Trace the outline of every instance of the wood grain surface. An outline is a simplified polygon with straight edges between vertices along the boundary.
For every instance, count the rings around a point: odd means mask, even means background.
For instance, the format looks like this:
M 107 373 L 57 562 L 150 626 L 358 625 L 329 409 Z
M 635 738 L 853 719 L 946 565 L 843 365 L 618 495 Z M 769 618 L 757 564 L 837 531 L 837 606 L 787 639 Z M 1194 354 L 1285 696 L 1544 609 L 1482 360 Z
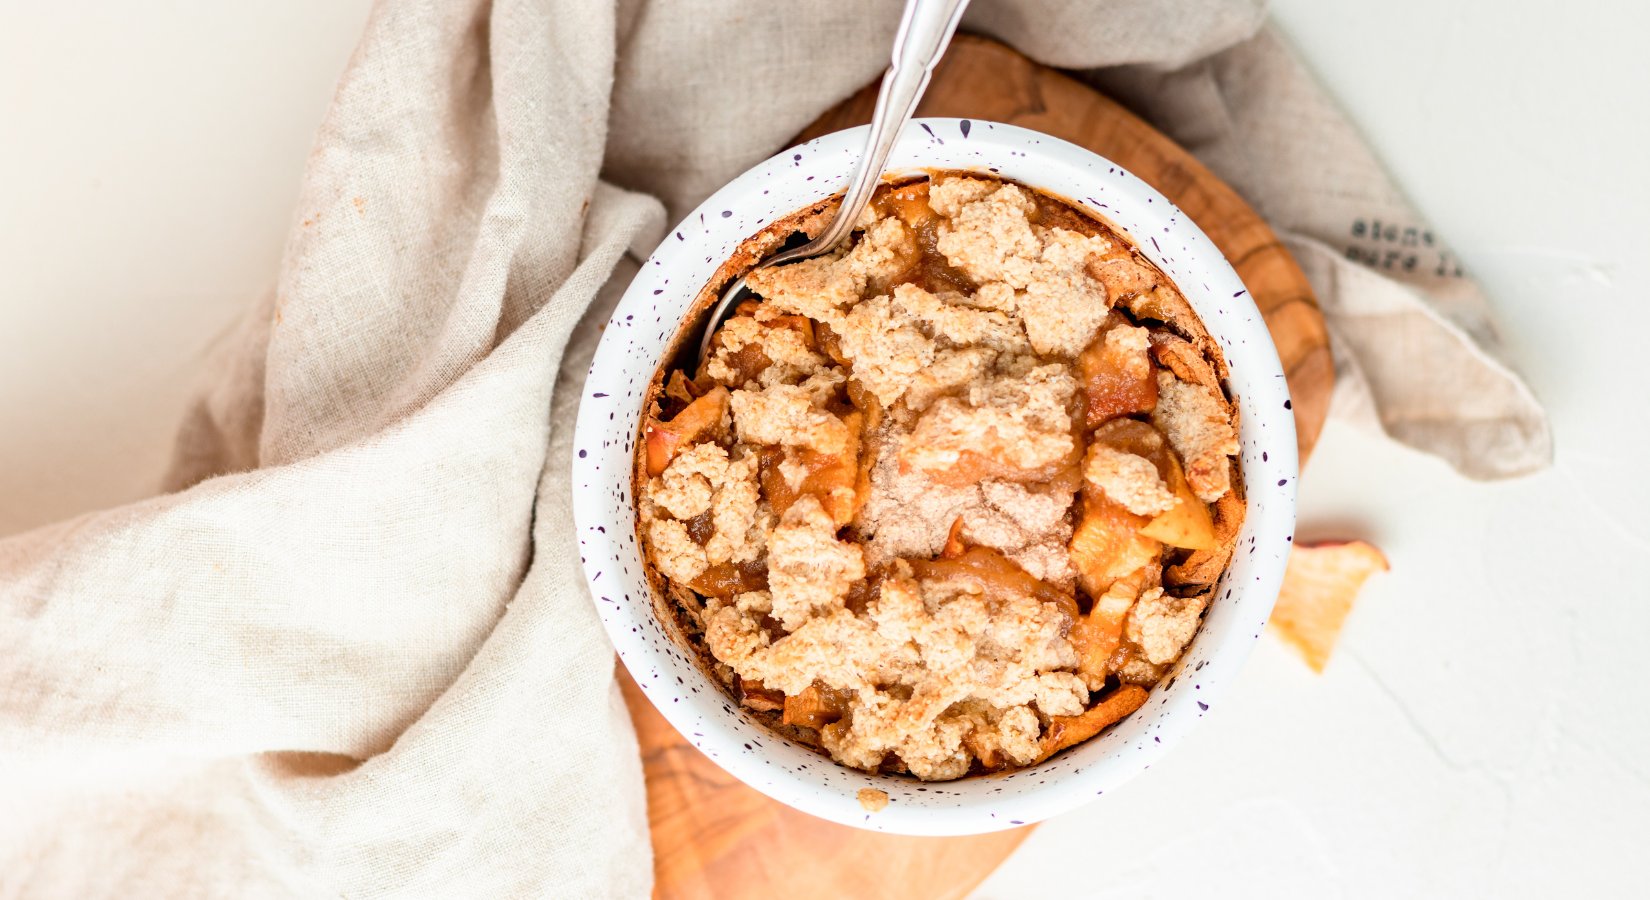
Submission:
M 673 900 L 772 897 L 794 900 L 821 898 L 955 898 L 965 896 L 1023 840 L 1030 828 L 973 837 L 917 838 L 876 834 L 829 823 L 780 805 L 730 777 L 673 730 L 620 669 L 621 681 L 639 736 L 645 771 L 658 897 Z M 1237 269 L 1273 334 L 1292 392 L 1302 459 L 1306 458 L 1321 431 L 1334 381 L 1327 334 L 1314 296 L 1301 270 L 1274 234 L 1245 202 L 1184 150 L 1114 102 L 1073 79 L 1036 64 L 1003 45 L 976 37 L 958 36 L 938 69 L 917 114 L 997 121 L 1034 129 L 1082 145 L 1118 163 L 1169 197 L 1206 232 Z M 878 86 L 874 83 L 822 116 L 798 137 L 799 141 L 868 122 Z

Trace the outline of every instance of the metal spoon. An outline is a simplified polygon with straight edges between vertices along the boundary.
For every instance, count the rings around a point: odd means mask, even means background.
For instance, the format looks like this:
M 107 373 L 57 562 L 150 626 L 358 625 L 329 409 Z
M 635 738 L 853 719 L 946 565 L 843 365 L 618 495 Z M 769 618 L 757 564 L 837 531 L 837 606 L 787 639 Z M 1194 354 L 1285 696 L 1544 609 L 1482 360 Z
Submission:
M 826 255 L 850 236 L 854 226 L 878 186 L 895 141 L 913 113 L 930 80 L 932 72 L 950 41 L 969 0 L 907 0 L 892 52 L 892 64 L 884 75 L 870 126 L 865 149 L 835 217 L 819 236 L 797 248 L 781 251 L 757 264 L 751 271 Z M 746 291 L 746 276 L 742 276 L 727 286 L 708 319 L 699 346 L 695 369 L 709 356 L 712 336 L 731 313 L 740 294 Z

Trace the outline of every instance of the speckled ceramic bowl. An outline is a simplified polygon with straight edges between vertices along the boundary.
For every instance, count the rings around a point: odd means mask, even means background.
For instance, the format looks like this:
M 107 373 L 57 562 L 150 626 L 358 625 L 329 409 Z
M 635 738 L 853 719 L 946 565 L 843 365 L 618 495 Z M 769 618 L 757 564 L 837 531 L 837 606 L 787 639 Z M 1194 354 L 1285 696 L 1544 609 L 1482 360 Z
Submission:
M 923 118 L 909 125 L 892 155 L 890 177 L 917 175 L 927 170 L 974 170 L 1021 182 L 1083 206 L 1127 236 L 1176 283 L 1223 349 L 1230 371 L 1228 387 L 1241 409 L 1242 468 L 1249 507 L 1236 553 L 1202 625 L 1175 672 L 1154 690 L 1145 707 L 1104 734 L 1030 769 L 933 784 L 854 771 L 775 734 L 740 709 L 701 668 L 644 573 L 632 499 L 633 450 L 650 381 L 700 290 L 741 242 L 775 221 L 844 189 L 864 139 L 864 128 L 835 133 L 789 150 L 752 168 L 705 201 L 665 238 L 621 299 L 595 355 L 578 416 L 572 482 L 581 556 L 601 618 L 626 667 L 661 713 L 711 759 L 745 783 L 794 808 L 843 824 L 887 832 L 927 835 L 979 833 L 1039 821 L 1093 800 L 1146 768 L 1215 707 L 1263 629 L 1281 583 L 1294 525 L 1296 442 L 1286 383 L 1270 335 L 1237 275 L 1206 235 L 1158 192 L 1114 164 L 1082 148 L 1030 130 L 980 121 Z M 887 791 L 891 803 L 877 814 L 861 808 L 856 793 L 867 786 Z

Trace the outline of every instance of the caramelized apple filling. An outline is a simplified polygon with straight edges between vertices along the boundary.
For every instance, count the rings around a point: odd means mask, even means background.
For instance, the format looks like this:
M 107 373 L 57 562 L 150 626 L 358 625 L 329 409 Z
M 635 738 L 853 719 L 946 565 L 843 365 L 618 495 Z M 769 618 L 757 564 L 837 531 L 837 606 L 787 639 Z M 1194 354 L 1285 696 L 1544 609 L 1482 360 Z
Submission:
M 1193 638 L 1242 521 L 1234 409 L 1222 386 L 1220 352 L 1173 284 L 1110 228 L 1060 201 L 1007 182 L 940 175 L 879 190 L 848 246 L 828 256 L 749 274 L 750 297 L 719 327 L 697 372 L 665 367 L 637 453 L 639 528 L 650 567 L 669 587 L 713 667 L 745 709 L 848 766 L 939 780 L 1032 764 L 1095 735 L 1136 710 Z

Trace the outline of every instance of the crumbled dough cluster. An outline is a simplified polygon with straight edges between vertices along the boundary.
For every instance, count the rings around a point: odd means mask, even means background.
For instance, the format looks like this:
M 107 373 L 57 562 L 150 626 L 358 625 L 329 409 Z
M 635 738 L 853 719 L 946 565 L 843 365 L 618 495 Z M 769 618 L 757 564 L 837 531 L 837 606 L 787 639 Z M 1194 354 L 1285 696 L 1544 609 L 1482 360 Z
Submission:
M 1159 401 L 1152 413 L 1153 422 L 1161 428 L 1185 462 L 1187 477 L 1200 499 L 1211 503 L 1231 489 L 1228 458 L 1239 451 L 1236 433 L 1218 395 L 1201 385 L 1184 383 L 1170 373 L 1161 372 L 1157 375 Z
M 1170 592 L 1162 581 L 1168 557 L 1195 562 L 1203 529 L 1225 527 L 1202 507 L 1231 491 L 1236 438 L 1231 407 L 1198 349 L 1127 321 L 1114 307 L 1173 287 L 1102 226 L 1076 230 L 1044 221 L 1043 198 L 1013 184 L 971 177 L 940 177 L 869 209 L 851 246 L 828 256 L 751 273 L 747 284 L 761 299 L 725 322 L 689 394 L 725 391 L 725 406 L 696 417 L 693 406 L 670 422 L 639 493 L 642 529 L 650 561 L 665 578 L 703 598 L 697 616 L 708 651 L 750 695 L 764 697 L 841 763 L 873 771 L 893 766 L 923 779 L 952 779 L 981 768 L 1029 765 L 1060 748 L 1054 723 L 1092 723 L 1091 700 L 1112 678 L 1150 685 L 1183 653 L 1207 605 L 1207 593 Z M 1095 430 L 1096 418 L 1127 420 L 1135 443 Z
M 1179 500 L 1164 482 L 1153 463 L 1141 456 L 1099 445 L 1090 448 L 1084 467 L 1084 478 L 1108 497 L 1133 513 L 1140 515 L 1155 515 L 1169 511 Z
M 1071 624 L 1060 608 L 1027 595 L 987 596 L 987 586 L 966 577 L 916 579 L 908 563 L 896 563 L 862 614 L 853 614 L 845 605 L 851 575 L 864 573 L 859 548 L 833 539 L 829 520 L 810 497 L 796 503 L 775 531 L 769 554 L 786 577 L 771 579 L 769 592 L 752 592 L 708 605 L 705 635 L 712 653 L 743 676 L 791 695 L 819 685 L 849 694 L 851 714 L 821 728 L 821 742 L 840 762 L 873 770 L 892 752 L 920 779 L 950 779 L 966 774 L 979 742 L 988 740 L 1018 766 L 1031 763 L 1038 755 L 1041 723 L 1030 704 L 1048 715 L 1078 715 L 1088 699 L 1088 690 L 1073 670 L 1077 657 L 1065 634 Z M 776 641 L 760 624 L 770 614 L 789 630 Z
M 745 563 L 756 559 L 765 548 L 769 517 L 758 492 L 756 456 L 748 452 L 731 460 L 726 450 L 713 442 L 699 443 L 677 456 L 659 478 L 649 484 L 644 513 L 657 567 L 670 579 L 684 583 L 696 579 L 708 566 L 720 563 Z M 707 517 L 711 528 L 710 538 L 702 544 L 691 538 L 685 523 Z

